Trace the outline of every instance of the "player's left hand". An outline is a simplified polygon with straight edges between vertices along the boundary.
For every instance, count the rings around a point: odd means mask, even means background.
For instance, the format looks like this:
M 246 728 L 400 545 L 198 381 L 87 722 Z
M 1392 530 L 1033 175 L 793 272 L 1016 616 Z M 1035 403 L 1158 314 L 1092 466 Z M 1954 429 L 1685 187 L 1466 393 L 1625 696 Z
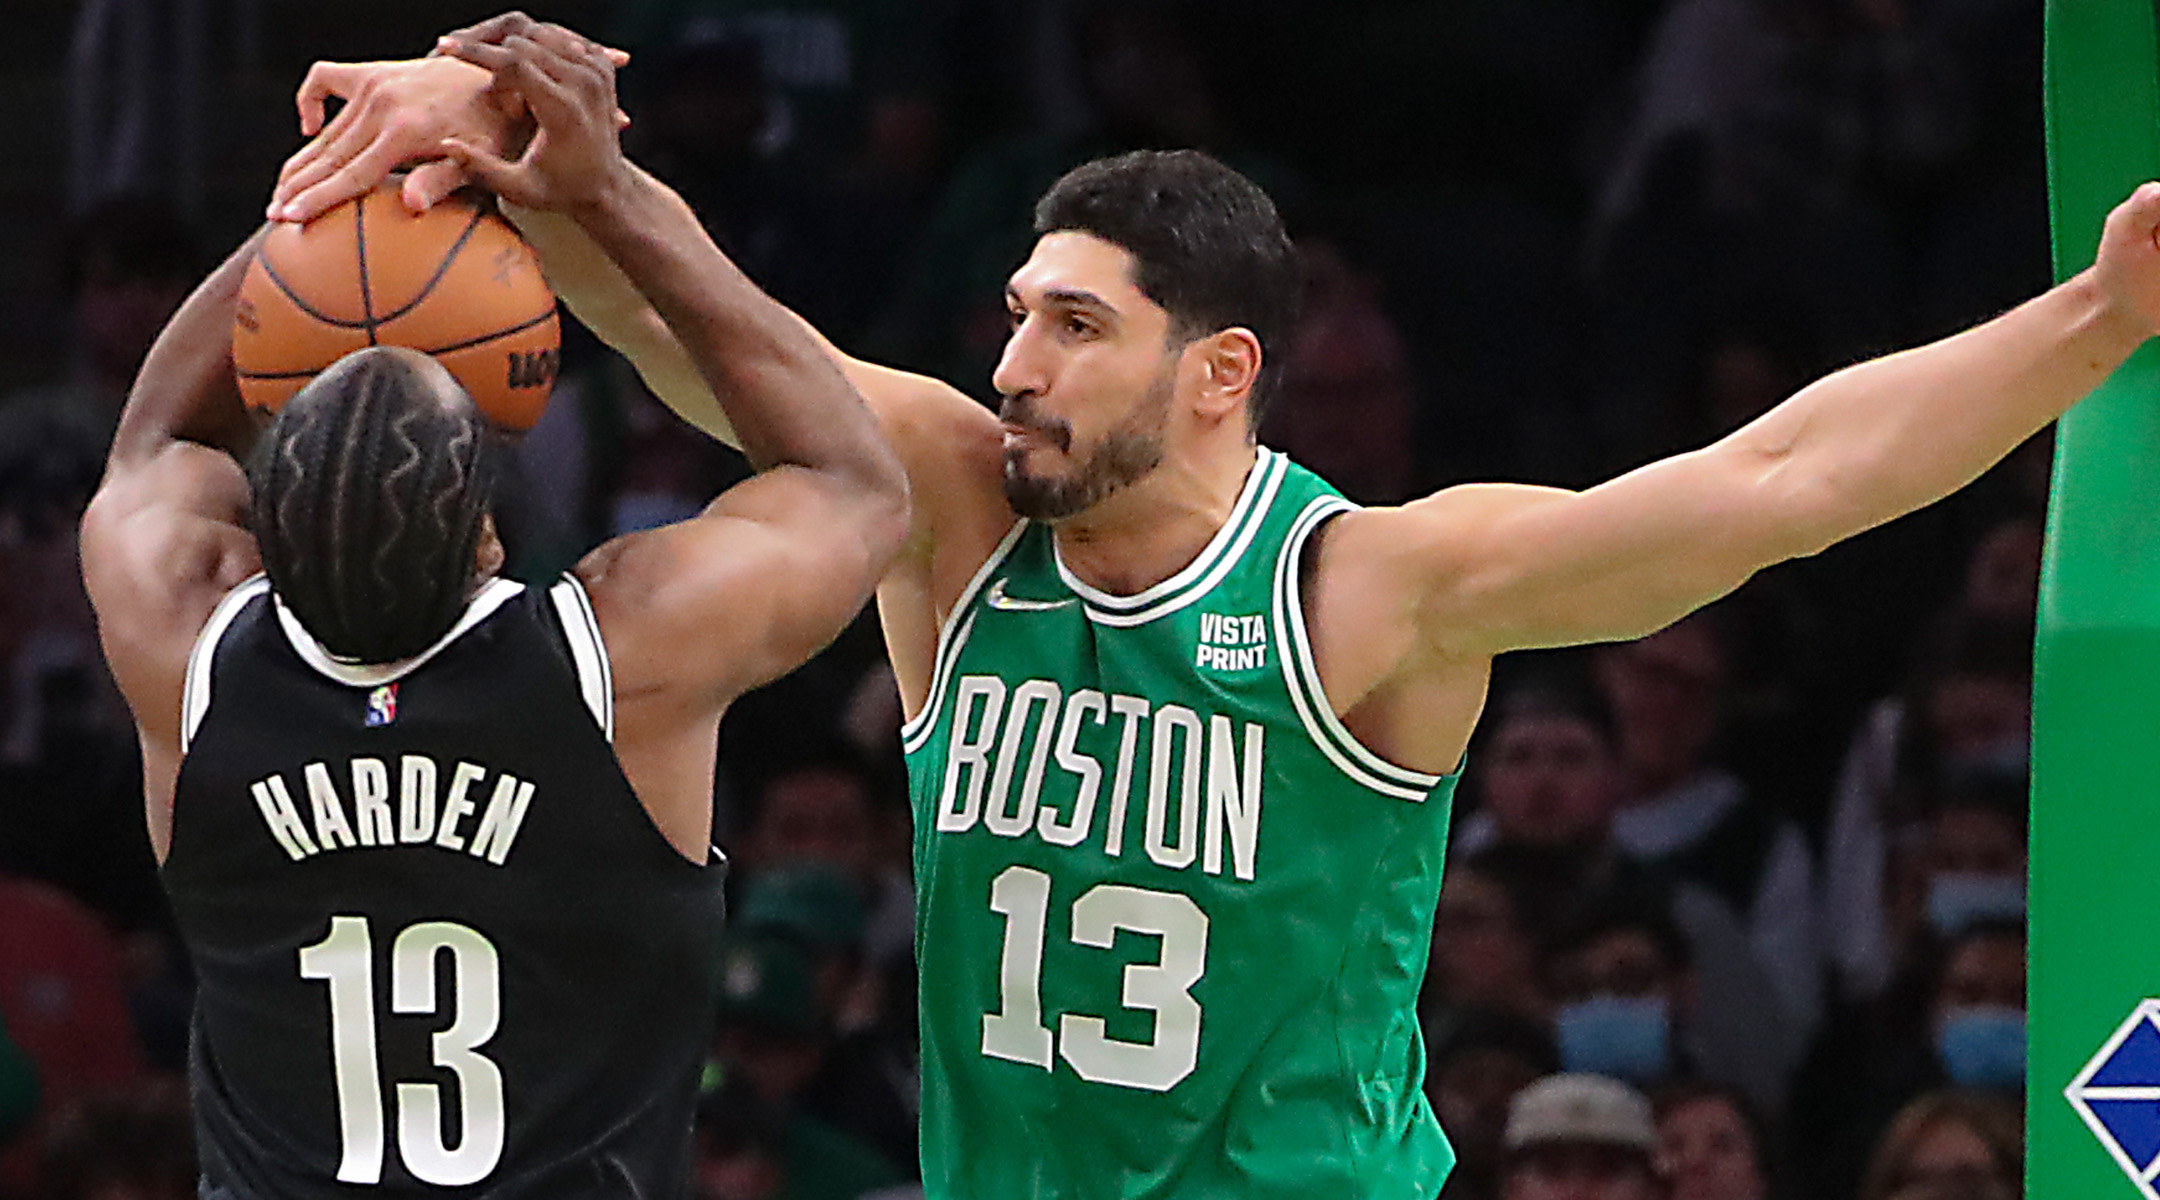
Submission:
M 619 144 L 613 60 L 596 48 L 557 32 L 536 36 L 512 35 L 498 44 L 458 41 L 445 44 L 449 53 L 492 72 L 495 87 L 518 99 L 536 117 L 539 126 L 521 156 L 514 163 L 491 149 L 453 137 L 442 141 L 439 151 L 466 168 L 476 180 L 505 199 L 530 208 L 572 212 L 596 204 L 629 172 Z
M 420 161 L 403 184 L 402 197 L 409 210 L 421 213 L 470 180 L 464 164 L 440 158 L 441 142 L 448 137 L 505 154 L 517 147 L 530 128 L 523 102 L 494 85 L 490 72 L 445 53 L 451 45 L 498 44 L 512 36 L 535 37 L 583 47 L 589 43 L 560 26 L 545 26 L 520 12 L 510 12 L 452 33 L 438 42 L 438 55 L 416 60 L 360 63 L 317 62 L 309 71 L 296 96 L 302 132 L 312 140 L 284 164 L 266 214 L 272 220 L 305 221 L 372 188 L 402 164 Z M 615 67 L 628 63 L 628 53 L 592 43 L 591 48 Z M 325 104 L 333 96 L 347 101 L 341 112 L 325 126 Z M 629 122 L 619 109 L 613 115 L 619 129 Z

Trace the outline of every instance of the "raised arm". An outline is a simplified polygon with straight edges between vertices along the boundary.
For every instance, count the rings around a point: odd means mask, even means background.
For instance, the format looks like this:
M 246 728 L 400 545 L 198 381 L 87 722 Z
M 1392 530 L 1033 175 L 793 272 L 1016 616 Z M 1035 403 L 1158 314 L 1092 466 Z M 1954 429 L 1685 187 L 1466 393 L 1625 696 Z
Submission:
M 2100 384 L 2160 325 L 2160 184 L 2147 184 L 2110 215 L 2096 265 L 2001 317 L 1950 338 L 1838 371 L 1711 446 L 1654 463 L 1583 492 L 1508 486 L 1458 487 L 1397 510 L 1376 510 L 1342 522 L 1338 551 L 1367 570 L 1396 609 L 1388 615 L 1426 654 L 1488 655 L 1512 649 L 1618 639 L 1645 634 L 1738 587 L 1764 566 L 1804 556 L 1946 496 L 1978 476 Z
M 108 664 L 135 717 L 143 745 L 146 795 L 154 843 L 162 847 L 166 805 L 178 759 L 182 683 L 192 642 L 222 594 L 260 568 L 254 540 L 247 528 L 248 484 L 234 454 L 243 452 L 254 431 L 234 385 L 229 349 L 235 304 L 255 244 L 252 238 L 201 284 L 168 322 L 139 370 L 117 431 L 103 481 L 82 518 L 81 564 Z
M 541 123 L 530 148 L 517 164 L 459 142 L 448 147 L 481 181 L 515 204 L 565 213 L 651 303 L 697 371 L 759 474 L 725 493 L 695 520 L 609 542 L 581 564 L 618 662 L 618 688 L 633 687 L 642 658 L 656 687 L 685 682 L 706 701 L 723 700 L 791 669 L 832 638 L 859 610 L 895 553 L 907 524 L 907 485 L 899 464 L 848 381 L 795 319 L 742 276 L 671 196 L 622 158 L 613 129 L 612 65 L 596 51 L 512 37 L 483 55 L 504 85 L 523 97 Z

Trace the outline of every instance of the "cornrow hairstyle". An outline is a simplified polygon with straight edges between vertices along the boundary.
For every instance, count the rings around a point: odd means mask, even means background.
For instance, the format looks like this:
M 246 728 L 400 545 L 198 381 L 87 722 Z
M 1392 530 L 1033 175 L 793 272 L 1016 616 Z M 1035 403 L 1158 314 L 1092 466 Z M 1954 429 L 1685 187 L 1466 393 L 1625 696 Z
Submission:
M 499 436 L 449 375 L 411 351 L 374 347 L 349 355 L 328 368 L 284 405 L 250 463 L 253 523 L 265 571 L 277 595 L 306 629 L 334 656 L 364 663 L 392 662 L 418 654 L 446 634 L 463 612 L 475 582 L 477 548 L 498 472 Z
M 1171 336 L 1180 346 L 1228 328 L 1244 327 L 1258 337 L 1266 356 L 1248 399 L 1249 428 L 1257 431 L 1282 373 L 1276 356 L 1286 351 L 1302 297 L 1304 270 L 1271 198 L 1251 180 L 1209 155 L 1193 150 L 1132 152 L 1088 162 L 1061 177 L 1037 203 L 1033 230 L 1038 236 L 1061 231 L 1085 232 L 1123 248 L 1134 258 L 1134 285 L 1171 317 Z

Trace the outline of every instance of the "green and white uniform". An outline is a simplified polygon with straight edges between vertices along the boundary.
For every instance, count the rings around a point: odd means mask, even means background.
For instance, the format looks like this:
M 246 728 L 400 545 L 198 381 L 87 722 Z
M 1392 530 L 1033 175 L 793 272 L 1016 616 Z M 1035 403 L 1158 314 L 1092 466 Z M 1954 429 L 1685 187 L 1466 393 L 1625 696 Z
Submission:
M 1190 566 L 1136 596 L 1112 596 L 1086 585 L 1060 563 L 1048 526 L 1020 522 L 976 574 L 941 631 L 929 703 L 903 730 L 914 812 L 920 964 L 925 1188 L 931 1200 L 1131 1200 L 1162 1198 L 1425 1200 L 1437 1192 L 1454 1158 L 1422 1095 L 1423 1048 L 1414 1010 L 1428 955 L 1454 781 L 1385 762 L 1349 736 L 1320 691 L 1300 604 L 1299 554 L 1319 524 L 1352 506 L 1311 473 L 1263 449 L 1228 521 Z

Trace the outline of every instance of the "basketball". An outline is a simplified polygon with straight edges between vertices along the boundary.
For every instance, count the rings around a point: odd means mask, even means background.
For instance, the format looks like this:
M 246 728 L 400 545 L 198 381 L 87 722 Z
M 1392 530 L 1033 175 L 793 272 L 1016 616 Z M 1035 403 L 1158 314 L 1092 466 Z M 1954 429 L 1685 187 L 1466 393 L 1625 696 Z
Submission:
M 507 222 L 467 196 L 455 196 L 416 216 L 402 206 L 395 179 L 369 194 L 330 210 L 308 224 L 278 224 L 264 237 L 245 277 L 235 314 L 232 351 L 239 388 L 248 405 L 272 413 L 320 371 L 349 353 L 375 345 L 395 345 L 428 353 L 448 368 L 494 423 L 513 432 L 531 428 L 546 404 L 559 365 L 559 329 L 555 303 L 534 253 Z

